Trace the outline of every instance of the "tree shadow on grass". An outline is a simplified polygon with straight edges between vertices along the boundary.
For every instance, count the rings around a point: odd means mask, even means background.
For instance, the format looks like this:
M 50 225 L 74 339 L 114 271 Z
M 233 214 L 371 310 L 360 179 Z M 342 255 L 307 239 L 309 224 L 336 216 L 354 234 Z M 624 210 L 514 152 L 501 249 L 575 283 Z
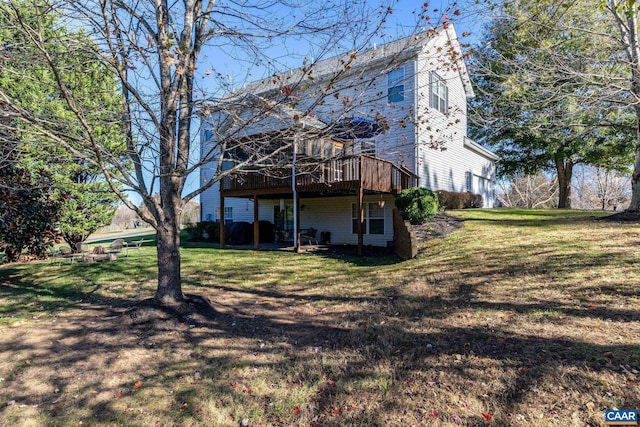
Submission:
M 159 310 L 151 302 L 120 298 L 101 298 L 99 286 L 92 290 L 92 298 L 72 287 L 47 289 L 20 278 L 18 271 L 3 274 L 0 291 L 9 312 L 26 304 L 51 299 L 50 307 L 75 307 L 78 314 L 49 319 L 38 337 L 15 333 L 4 337 L 1 355 L 12 358 L 11 368 L 1 373 L 5 383 L 0 395 L 0 405 L 12 400 L 31 409 L 52 423 L 74 422 L 72 416 L 79 414 L 90 422 L 145 423 L 145 413 L 129 411 L 124 403 L 134 408 L 154 399 L 167 403 L 166 413 L 156 407 L 152 415 L 206 425 L 206 416 L 198 413 L 200 402 L 213 396 L 229 400 L 229 405 L 263 399 L 268 426 L 286 423 L 305 425 L 426 425 L 435 422 L 431 410 L 438 409 L 440 421 L 465 425 L 486 425 L 478 405 L 483 404 L 482 412 L 492 414 L 494 425 L 519 425 L 518 410 L 538 400 L 547 405 L 548 417 L 560 423 L 582 408 L 588 395 L 598 411 L 608 408 L 607 393 L 624 398 L 626 407 L 640 406 L 634 386 L 603 384 L 598 375 L 608 375 L 624 381 L 625 370 L 639 369 L 640 345 L 600 344 L 531 332 L 516 333 L 491 325 L 462 327 L 444 323 L 445 318 L 470 310 L 497 310 L 526 314 L 536 311 L 553 310 L 568 318 L 611 319 L 616 328 L 640 321 L 638 310 L 603 307 L 574 307 L 559 301 L 499 302 L 484 300 L 477 284 L 460 282 L 433 296 L 408 297 L 392 285 L 375 296 L 334 295 L 319 287 L 287 292 L 228 285 L 209 286 L 193 281 L 187 284 L 203 293 L 190 312 Z M 299 418 L 291 418 L 291 407 L 284 416 L 270 411 L 269 404 L 278 400 L 278 392 L 265 391 L 260 395 L 235 390 L 228 379 L 244 369 L 266 370 L 276 377 L 269 380 L 285 388 L 312 382 L 315 390 Z M 298 309 L 311 302 L 334 307 L 339 303 L 345 309 L 325 316 L 320 309 L 298 315 L 284 308 Z M 593 413 L 582 416 L 583 423 L 599 424 Z M 465 398 L 472 401 L 473 410 L 462 405 Z M 15 405 L 4 406 L 3 412 L 13 413 Z M 134 382 L 139 377 L 145 385 L 138 390 Z M 581 397 L 567 398 L 568 392 L 577 392 Z M 445 400 L 454 400 L 449 407 L 443 407 Z M 168 398 L 165 388 L 176 391 Z M 35 335 L 37 328 L 33 324 L 29 330 Z M 129 356 L 139 352 L 141 360 Z M 327 380 L 317 378 L 326 372 Z M 489 269 L 488 277 L 498 273 Z M 437 321 L 437 327 L 425 326 Z

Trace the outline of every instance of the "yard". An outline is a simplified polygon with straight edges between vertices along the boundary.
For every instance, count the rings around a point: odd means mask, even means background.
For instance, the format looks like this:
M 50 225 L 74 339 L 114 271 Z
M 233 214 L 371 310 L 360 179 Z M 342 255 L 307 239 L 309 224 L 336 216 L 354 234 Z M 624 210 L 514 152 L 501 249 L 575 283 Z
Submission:
M 358 258 L 341 255 L 222 250 L 186 244 L 182 252 L 185 292 L 209 299 L 216 312 L 176 319 L 150 308 L 131 310 L 137 302 L 152 296 L 155 288 L 155 248 L 148 246 L 114 262 L 95 264 L 32 263 L 0 266 L 0 425 L 281 426 L 457 426 L 604 426 L 604 409 L 640 409 L 640 225 L 606 222 L 595 219 L 603 213 L 574 211 L 474 210 L 454 213 L 465 220 L 464 227 L 443 239 L 429 240 L 416 260 L 401 262 L 393 258 Z

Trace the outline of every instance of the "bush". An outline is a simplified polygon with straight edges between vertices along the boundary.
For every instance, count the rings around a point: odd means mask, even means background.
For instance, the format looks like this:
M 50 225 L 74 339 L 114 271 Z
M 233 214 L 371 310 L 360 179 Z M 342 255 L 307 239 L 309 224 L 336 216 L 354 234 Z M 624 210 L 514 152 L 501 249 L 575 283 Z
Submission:
M 468 192 L 451 192 L 442 190 L 436 191 L 440 206 L 446 209 L 481 208 L 483 205 L 483 199 L 481 195 Z
M 422 224 L 435 216 L 439 208 L 438 199 L 434 192 L 424 188 L 417 187 L 403 190 L 395 201 L 396 206 L 400 211 L 404 219 L 415 225 Z

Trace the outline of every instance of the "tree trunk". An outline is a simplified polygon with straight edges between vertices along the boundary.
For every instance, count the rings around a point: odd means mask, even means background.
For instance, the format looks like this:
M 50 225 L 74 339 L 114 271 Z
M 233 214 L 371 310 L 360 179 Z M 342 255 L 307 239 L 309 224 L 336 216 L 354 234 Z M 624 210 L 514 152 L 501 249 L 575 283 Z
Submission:
M 181 286 L 181 264 L 179 248 L 180 246 L 179 205 L 173 205 L 167 206 L 165 203 L 163 212 L 164 214 L 164 221 L 158 224 L 157 235 L 158 275 L 158 284 L 155 299 L 161 306 L 174 306 L 182 302 L 184 299 Z
M 572 161 L 559 158 L 555 160 L 558 179 L 558 187 L 559 191 L 558 208 L 561 209 L 571 209 L 571 186 L 573 163 Z
M 626 211 L 635 212 L 640 212 L 640 106 L 636 106 L 635 109 L 637 133 L 636 142 L 635 153 L 634 168 L 631 179 L 632 192 L 630 205 Z

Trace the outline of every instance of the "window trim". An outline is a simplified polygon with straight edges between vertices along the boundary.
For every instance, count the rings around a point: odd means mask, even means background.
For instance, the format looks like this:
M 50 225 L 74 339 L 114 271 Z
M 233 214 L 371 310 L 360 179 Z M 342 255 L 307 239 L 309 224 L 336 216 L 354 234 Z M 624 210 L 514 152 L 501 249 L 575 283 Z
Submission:
M 386 230 L 386 215 L 385 208 L 382 206 L 381 217 L 371 217 L 370 206 L 379 204 L 376 202 L 363 202 L 364 215 L 363 234 L 366 235 L 371 235 L 380 236 L 385 234 Z M 352 221 L 352 234 L 357 234 L 357 214 L 358 216 L 357 207 L 357 203 L 351 203 Z M 382 233 L 371 233 L 371 220 L 382 220 Z
M 229 224 L 233 222 L 233 207 L 225 206 L 225 224 Z M 221 217 L 220 216 L 220 207 L 216 207 L 215 209 L 215 213 L 216 221 L 220 222 Z
M 446 81 L 435 72 L 430 72 L 430 106 L 443 114 L 447 114 L 449 106 L 448 99 L 448 86 Z
M 387 97 L 388 103 L 397 103 L 405 101 L 405 93 L 404 95 L 405 85 L 404 83 L 405 79 L 405 68 L 406 67 L 402 66 L 398 68 L 390 71 L 387 75 Z

